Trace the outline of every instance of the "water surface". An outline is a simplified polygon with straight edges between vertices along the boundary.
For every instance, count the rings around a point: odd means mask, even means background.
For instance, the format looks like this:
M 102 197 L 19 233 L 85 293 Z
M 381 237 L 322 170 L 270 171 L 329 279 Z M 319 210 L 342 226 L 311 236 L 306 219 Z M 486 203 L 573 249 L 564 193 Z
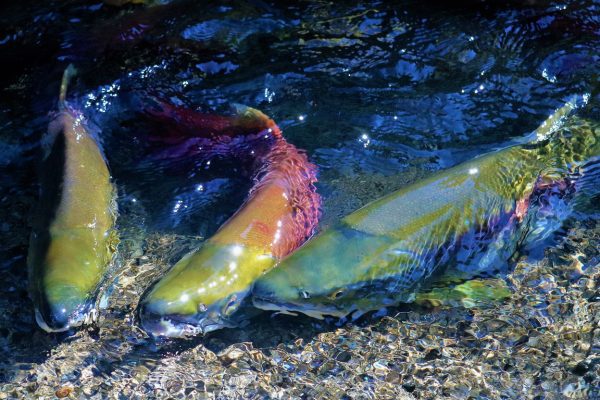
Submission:
M 555 235 L 512 262 L 506 279 L 513 294 L 508 301 L 476 308 L 406 306 L 388 311 L 387 317 L 369 315 L 352 324 L 262 314 L 245 328 L 212 333 L 205 338 L 154 343 L 137 327 L 135 309 L 141 293 L 181 256 L 212 234 L 240 205 L 252 183 L 232 163 L 168 165 L 146 162 L 148 125 L 130 109 L 143 104 L 144 94 L 153 93 L 200 110 L 223 113 L 235 102 L 261 109 L 281 126 L 287 140 L 305 151 L 320 170 L 318 189 L 324 199 L 322 228 L 372 200 L 440 170 L 526 135 L 573 94 L 594 93 L 584 114 L 597 122 L 599 117 L 598 81 L 600 16 L 596 1 L 530 1 L 498 5 L 494 2 L 373 2 L 365 6 L 347 2 L 192 1 L 174 0 L 167 4 L 111 6 L 100 2 L 18 2 L 1 6 L 0 47 L 4 68 L 0 80 L 0 282 L 0 397 L 35 397 L 67 394 L 74 398 L 188 398 L 395 398 L 408 393 L 417 398 L 592 398 L 600 396 L 599 255 L 598 196 L 578 206 Z M 25 261 L 31 210 L 37 199 L 36 174 L 40 140 L 56 102 L 60 77 L 68 62 L 80 69 L 69 96 L 97 126 L 119 193 L 121 243 L 119 260 L 97 326 L 65 334 L 48 334 L 37 328 L 27 294 Z

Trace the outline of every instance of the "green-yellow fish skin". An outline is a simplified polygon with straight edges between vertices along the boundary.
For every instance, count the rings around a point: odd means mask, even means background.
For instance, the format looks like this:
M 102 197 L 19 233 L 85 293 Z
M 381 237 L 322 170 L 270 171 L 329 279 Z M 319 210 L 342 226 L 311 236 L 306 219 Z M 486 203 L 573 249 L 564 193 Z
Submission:
M 499 246 L 509 247 L 509 238 L 520 225 L 519 202 L 528 199 L 537 182 L 542 179 L 561 179 L 569 169 L 592 157 L 600 155 L 600 128 L 597 123 L 571 117 L 566 128 L 558 128 L 575 107 L 575 102 L 569 102 L 555 113 L 534 132 L 535 141 L 527 144 L 514 146 L 487 154 L 433 175 L 427 179 L 392 193 L 348 215 L 335 226 L 319 234 L 255 282 L 252 295 L 254 305 L 261 309 L 285 312 L 301 312 L 312 317 L 357 315 L 401 302 L 412 302 L 420 285 L 455 254 L 464 235 L 493 225 Z M 497 228 L 498 221 L 503 221 L 511 229 Z
M 144 330 L 154 336 L 181 337 L 207 333 L 223 327 L 237 326 L 237 316 L 247 317 L 246 312 L 237 312 L 241 308 L 247 309 L 245 299 L 250 292 L 253 282 L 262 274 L 276 265 L 277 261 L 294 250 L 307 239 L 317 221 L 320 198 L 315 192 L 316 171 L 305 155 L 285 140 L 275 122 L 259 111 L 248 107 L 238 106 L 236 115 L 230 118 L 236 124 L 246 124 L 262 136 L 267 133 L 276 139 L 264 156 L 256 160 L 262 171 L 257 177 L 248 197 L 237 212 L 211 237 L 204 242 L 202 246 L 182 259 L 143 295 L 139 306 L 140 324 Z
M 50 123 L 47 138 L 47 147 L 41 175 L 41 187 L 38 211 L 33 222 L 33 230 L 30 240 L 28 259 L 30 293 L 34 302 L 37 323 L 46 331 L 63 331 L 82 323 L 93 306 L 96 290 L 111 261 L 117 238 L 113 229 L 116 211 L 114 197 L 115 193 L 107 166 L 98 144 L 86 128 L 83 117 L 75 110 L 64 105 L 64 94 L 61 98 L 61 110 Z

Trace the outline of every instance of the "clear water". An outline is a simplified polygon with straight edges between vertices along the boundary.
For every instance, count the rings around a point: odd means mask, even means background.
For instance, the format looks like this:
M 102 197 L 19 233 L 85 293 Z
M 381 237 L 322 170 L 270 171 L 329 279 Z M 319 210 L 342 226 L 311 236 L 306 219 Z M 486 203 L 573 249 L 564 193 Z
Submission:
M 324 199 L 322 226 L 376 198 L 430 174 L 527 134 L 571 94 L 593 93 L 585 115 L 598 122 L 600 102 L 594 88 L 598 86 L 600 5 L 593 1 L 527 1 L 500 5 L 492 2 L 377 2 L 358 6 L 350 2 L 273 2 L 257 0 L 221 2 L 172 1 L 168 4 L 111 6 L 100 2 L 17 2 L 1 6 L 0 51 L 2 62 L 0 106 L 0 398 L 67 395 L 73 398 L 191 398 L 395 398 L 404 395 L 420 398 L 599 398 L 600 301 L 600 237 L 598 196 L 577 207 L 554 238 L 514 262 L 507 280 L 514 295 L 507 301 L 480 308 L 407 306 L 388 311 L 388 317 L 367 316 L 352 324 L 262 314 L 244 328 L 221 331 L 194 340 L 153 342 L 136 325 L 135 307 L 141 293 L 179 257 L 217 229 L 242 202 L 252 182 L 239 178 L 234 167 L 167 166 L 145 163 L 144 126 L 128 108 L 147 92 L 158 93 L 204 111 L 224 112 L 232 102 L 258 107 L 277 122 L 290 142 L 305 150 L 320 169 L 318 188 Z M 47 127 L 49 111 L 55 109 L 60 75 L 70 61 L 80 69 L 69 96 L 97 126 L 119 192 L 121 243 L 119 263 L 98 326 L 65 334 L 47 334 L 37 328 L 26 290 L 26 256 L 30 212 L 37 199 L 36 174 L 40 137 Z

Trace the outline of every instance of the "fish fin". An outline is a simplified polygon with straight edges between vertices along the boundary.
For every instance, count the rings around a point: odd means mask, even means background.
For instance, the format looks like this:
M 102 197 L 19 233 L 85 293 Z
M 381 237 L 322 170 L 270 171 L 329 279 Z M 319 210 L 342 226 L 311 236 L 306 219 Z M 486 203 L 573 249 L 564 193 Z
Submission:
M 503 280 L 498 278 L 486 278 L 484 279 L 474 279 L 464 282 L 446 287 L 435 287 L 428 290 L 417 293 L 415 303 L 419 305 L 432 307 L 447 306 L 460 306 L 468 308 L 490 305 L 510 297 L 511 293 L 507 283 Z M 440 279 L 439 283 L 443 282 Z
M 283 315 L 298 316 L 298 314 L 293 312 L 281 309 L 281 310 L 278 311 L 272 314 L 273 316 L 278 315 Z
M 300 310 L 301 312 L 310 317 L 313 318 L 321 320 L 323 320 L 325 319 L 324 314 L 318 311 L 314 310 Z
M 350 319 L 353 321 L 355 321 L 365 314 L 367 311 L 362 310 L 358 309 L 351 314 Z
M 580 212 L 588 213 L 598 209 L 600 193 L 600 157 L 595 157 L 578 168 L 575 173 L 570 174 L 566 179 L 555 181 L 545 181 L 541 187 L 536 190 L 534 204 L 530 213 L 529 230 L 523 246 L 529 256 L 542 257 L 546 247 L 554 245 L 563 238 L 567 231 L 565 229 L 561 229 L 573 214 Z M 544 243 L 543 247 L 540 243 Z
M 573 111 L 586 105 L 591 95 L 587 93 L 582 95 L 574 95 L 569 98 L 564 105 L 559 108 L 552 114 L 535 130 L 527 137 L 533 143 L 546 141 L 552 137 L 564 124 L 567 118 L 571 115 Z
M 232 103 L 231 107 L 233 112 L 240 117 L 248 118 L 261 119 L 259 120 L 269 119 L 266 115 L 259 110 L 239 103 Z
M 43 159 L 45 160 L 49 155 L 56 138 L 65 128 L 64 119 L 62 113 L 67 112 L 71 113 L 72 110 L 69 106 L 66 100 L 68 86 L 71 79 L 76 74 L 76 70 L 72 64 L 69 64 L 65 70 L 64 70 L 60 86 L 58 104 L 58 113 L 54 112 L 50 113 L 52 120 L 49 125 L 46 134 L 42 135 L 41 145 L 43 152 Z
M 234 116 L 221 115 L 199 111 L 187 106 L 181 101 L 174 105 L 172 101 L 163 99 L 159 96 L 151 93 L 138 93 L 132 97 L 132 106 L 141 114 L 160 124 L 160 131 L 156 134 L 150 133 L 148 139 L 170 145 L 176 145 L 190 139 L 211 141 L 216 142 L 225 137 L 233 138 L 243 136 L 249 136 L 270 128 L 275 135 L 280 135 L 279 129 L 273 120 L 257 109 L 237 104 L 232 105 Z
M 559 187 L 555 192 L 552 185 L 548 187 L 539 191 L 534 194 L 535 198 L 532 205 L 528 211 L 527 231 L 523 241 L 520 246 L 525 252 L 531 256 L 537 253 L 537 257 L 542 257 L 545 247 L 539 245 L 559 232 L 560 228 L 572 212 L 572 206 L 570 196 L 567 192 Z
M 119 234 L 118 230 L 113 228 L 109 231 L 108 232 L 108 236 L 107 245 L 109 246 L 111 254 L 116 255 L 118 244 L 119 246 L 120 240 Z
M 59 99 L 58 107 L 59 111 L 64 111 L 66 107 L 66 98 L 68 85 L 71 79 L 76 75 L 77 71 L 73 64 L 69 64 L 65 70 L 62 79 L 60 88 Z
M 232 109 L 238 117 L 238 124 L 243 127 L 262 126 L 275 136 L 281 136 L 281 131 L 274 121 L 261 111 L 257 109 L 238 103 L 232 103 Z
M 186 163 L 192 162 L 196 165 L 201 165 L 216 157 L 227 155 L 236 150 L 230 147 L 244 141 L 245 137 L 250 137 L 252 132 L 241 130 L 237 123 L 238 116 L 225 116 L 202 112 L 188 106 L 180 101 L 166 100 L 155 94 L 140 91 L 133 94 L 130 100 L 132 108 L 150 122 L 144 134 L 145 140 L 148 144 L 146 151 L 148 155 L 142 162 L 142 166 L 146 168 L 154 168 L 154 163 L 158 160 L 171 159 L 170 168 L 181 167 L 177 162 Z

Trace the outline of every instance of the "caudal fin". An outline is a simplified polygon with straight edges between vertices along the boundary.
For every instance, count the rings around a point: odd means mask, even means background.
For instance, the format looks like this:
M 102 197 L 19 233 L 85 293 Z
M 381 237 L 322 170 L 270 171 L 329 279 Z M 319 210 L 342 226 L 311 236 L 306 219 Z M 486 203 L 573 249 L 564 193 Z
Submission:
M 269 149 L 280 134 L 276 124 L 260 111 L 245 106 L 234 106 L 234 115 L 223 115 L 201 112 L 183 105 L 176 105 L 154 94 L 153 93 L 136 93 L 132 100 L 135 110 L 150 122 L 145 133 L 146 141 L 149 145 L 149 159 L 154 160 L 168 159 L 172 161 L 193 159 L 195 163 L 208 161 L 214 158 L 230 158 L 234 156 L 247 159 L 263 153 Z
M 534 142 L 541 142 L 550 139 L 554 133 L 558 131 L 564 124 L 567 119 L 576 109 L 584 107 L 588 103 L 590 95 L 588 94 L 581 95 L 573 95 L 564 105 L 559 108 L 551 115 L 531 134 L 530 138 Z
M 73 64 L 69 64 L 65 70 L 62 79 L 60 89 L 59 99 L 58 106 L 59 111 L 63 111 L 66 106 L 66 98 L 68 85 L 71 79 L 76 75 L 77 71 Z

